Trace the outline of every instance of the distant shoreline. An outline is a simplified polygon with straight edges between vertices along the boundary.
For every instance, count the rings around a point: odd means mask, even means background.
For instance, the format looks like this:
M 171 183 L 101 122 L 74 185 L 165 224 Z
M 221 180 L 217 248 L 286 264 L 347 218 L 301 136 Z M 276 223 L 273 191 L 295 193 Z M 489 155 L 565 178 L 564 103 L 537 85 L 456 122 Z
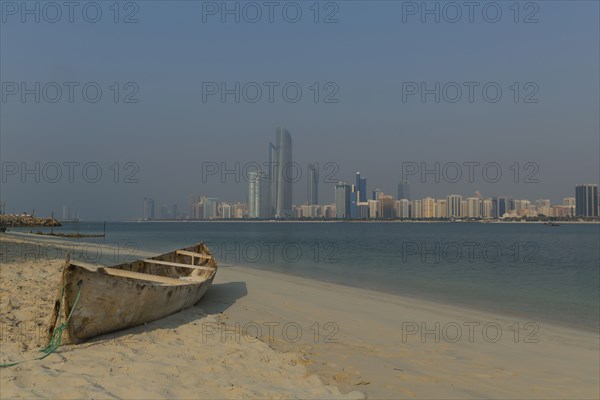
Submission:
M 600 224 L 600 219 L 592 221 L 513 221 L 491 220 L 424 220 L 342 220 L 331 219 L 325 220 L 299 220 L 295 219 L 279 220 L 243 219 L 215 219 L 213 220 L 116 220 L 111 222 L 144 223 L 236 223 L 471 223 L 494 224 L 544 224 L 548 223 L 569 224 Z M 102 222 L 104 221 L 88 220 L 87 222 Z

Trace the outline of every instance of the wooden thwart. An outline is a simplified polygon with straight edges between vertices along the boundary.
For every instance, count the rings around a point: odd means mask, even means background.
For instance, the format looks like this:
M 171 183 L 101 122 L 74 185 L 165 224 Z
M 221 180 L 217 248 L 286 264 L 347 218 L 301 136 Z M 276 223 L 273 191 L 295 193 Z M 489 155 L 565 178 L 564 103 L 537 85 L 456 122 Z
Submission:
M 165 266 L 177 267 L 195 269 L 213 271 L 216 269 L 212 267 L 201 266 L 186 264 L 177 263 L 164 261 L 150 259 L 146 259 L 142 262 L 153 264 Z
M 131 278 L 145 281 L 154 282 L 172 285 L 179 285 L 184 284 L 187 282 L 178 279 L 136 272 L 111 268 L 99 268 L 99 271 L 105 273 L 109 275 L 122 277 L 127 278 Z
M 202 254 L 189 251 L 182 250 L 178 250 L 175 252 L 179 255 L 183 255 L 190 256 L 194 258 L 206 259 L 207 260 L 212 259 L 212 257 L 207 255 Z

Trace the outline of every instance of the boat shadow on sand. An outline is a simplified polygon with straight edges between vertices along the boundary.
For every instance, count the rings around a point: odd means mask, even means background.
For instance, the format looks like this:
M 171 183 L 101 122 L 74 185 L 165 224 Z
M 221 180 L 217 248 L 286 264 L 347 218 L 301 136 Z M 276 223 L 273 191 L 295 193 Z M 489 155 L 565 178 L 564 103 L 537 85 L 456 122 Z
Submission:
M 119 340 L 125 342 L 136 342 L 140 340 L 144 333 L 150 333 L 154 331 L 165 330 L 174 330 L 181 326 L 188 324 L 193 324 L 198 326 L 198 335 L 202 335 L 202 320 L 208 316 L 221 314 L 238 300 L 246 296 L 247 292 L 246 282 L 230 282 L 226 283 L 213 284 L 200 302 L 191 307 L 161 319 L 145 324 L 95 337 L 83 343 L 87 347 L 113 340 Z

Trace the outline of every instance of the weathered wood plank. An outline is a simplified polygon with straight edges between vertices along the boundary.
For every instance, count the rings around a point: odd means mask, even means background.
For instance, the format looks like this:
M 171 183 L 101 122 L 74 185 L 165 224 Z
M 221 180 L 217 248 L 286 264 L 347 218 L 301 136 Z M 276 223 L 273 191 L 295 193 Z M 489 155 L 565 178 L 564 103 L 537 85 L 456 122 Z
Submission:
M 110 268 L 106 268 L 100 267 L 97 271 L 105 273 L 109 275 L 142 280 L 146 281 L 153 282 L 161 283 L 171 285 L 179 285 L 192 283 L 184 280 L 149 274 L 117 269 Z
M 159 265 L 175 267 L 188 268 L 193 269 L 206 270 L 213 271 L 216 269 L 212 267 L 201 266 L 186 264 L 177 263 L 164 261 L 150 259 L 146 259 L 142 261 L 145 263 L 149 263 Z
M 179 255 L 183 255 L 190 256 L 197 258 L 205 259 L 207 260 L 212 259 L 212 256 L 208 256 L 203 254 L 193 252 L 182 250 L 178 250 L 175 252 Z

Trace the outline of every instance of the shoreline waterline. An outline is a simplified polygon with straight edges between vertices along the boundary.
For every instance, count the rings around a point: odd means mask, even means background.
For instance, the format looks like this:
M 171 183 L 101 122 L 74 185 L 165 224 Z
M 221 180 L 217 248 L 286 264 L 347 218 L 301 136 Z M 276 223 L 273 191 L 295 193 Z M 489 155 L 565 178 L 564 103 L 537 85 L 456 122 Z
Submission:
M 528 317 L 516 313 L 512 314 L 494 309 L 458 301 L 444 302 L 437 298 L 425 295 L 421 296 L 409 293 L 402 294 L 392 291 L 387 291 L 383 289 L 354 285 L 350 283 L 335 281 L 326 276 L 321 279 L 296 273 L 292 271 L 283 272 L 267 268 L 263 265 L 257 264 L 240 264 L 225 262 L 218 262 L 219 267 L 268 274 L 282 281 L 288 280 L 299 284 L 313 286 L 317 285 L 331 287 L 344 291 L 350 290 L 359 291 L 364 291 L 365 295 L 372 296 L 391 296 L 401 301 L 421 302 L 431 307 L 440 306 L 456 308 L 466 314 L 473 313 L 486 313 L 502 320 L 514 319 L 525 323 L 530 322 L 541 323 L 561 329 L 568 329 L 588 333 L 600 333 L 600 327 L 595 328 L 585 325 L 571 324 L 564 320 L 548 318 L 542 316 Z M 107 262 L 106 258 L 123 251 L 111 244 L 92 243 L 65 238 L 55 237 L 41 237 L 35 234 L 25 233 L 10 234 L 4 236 L 8 239 L 2 241 L 30 244 L 34 245 L 38 244 L 49 245 L 65 250 L 73 250 L 78 247 L 99 249 L 107 254 L 101 257 Z M 154 251 L 148 248 L 138 248 L 135 253 L 136 259 L 151 257 L 161 253 L 160 251 Z M 124 262 L 135 261 L 131 259 L 123 259 L 112 264 L 105 262 L 100 264 L 108 266 Z M 129 255 L 121 254 L 122 258 Z

